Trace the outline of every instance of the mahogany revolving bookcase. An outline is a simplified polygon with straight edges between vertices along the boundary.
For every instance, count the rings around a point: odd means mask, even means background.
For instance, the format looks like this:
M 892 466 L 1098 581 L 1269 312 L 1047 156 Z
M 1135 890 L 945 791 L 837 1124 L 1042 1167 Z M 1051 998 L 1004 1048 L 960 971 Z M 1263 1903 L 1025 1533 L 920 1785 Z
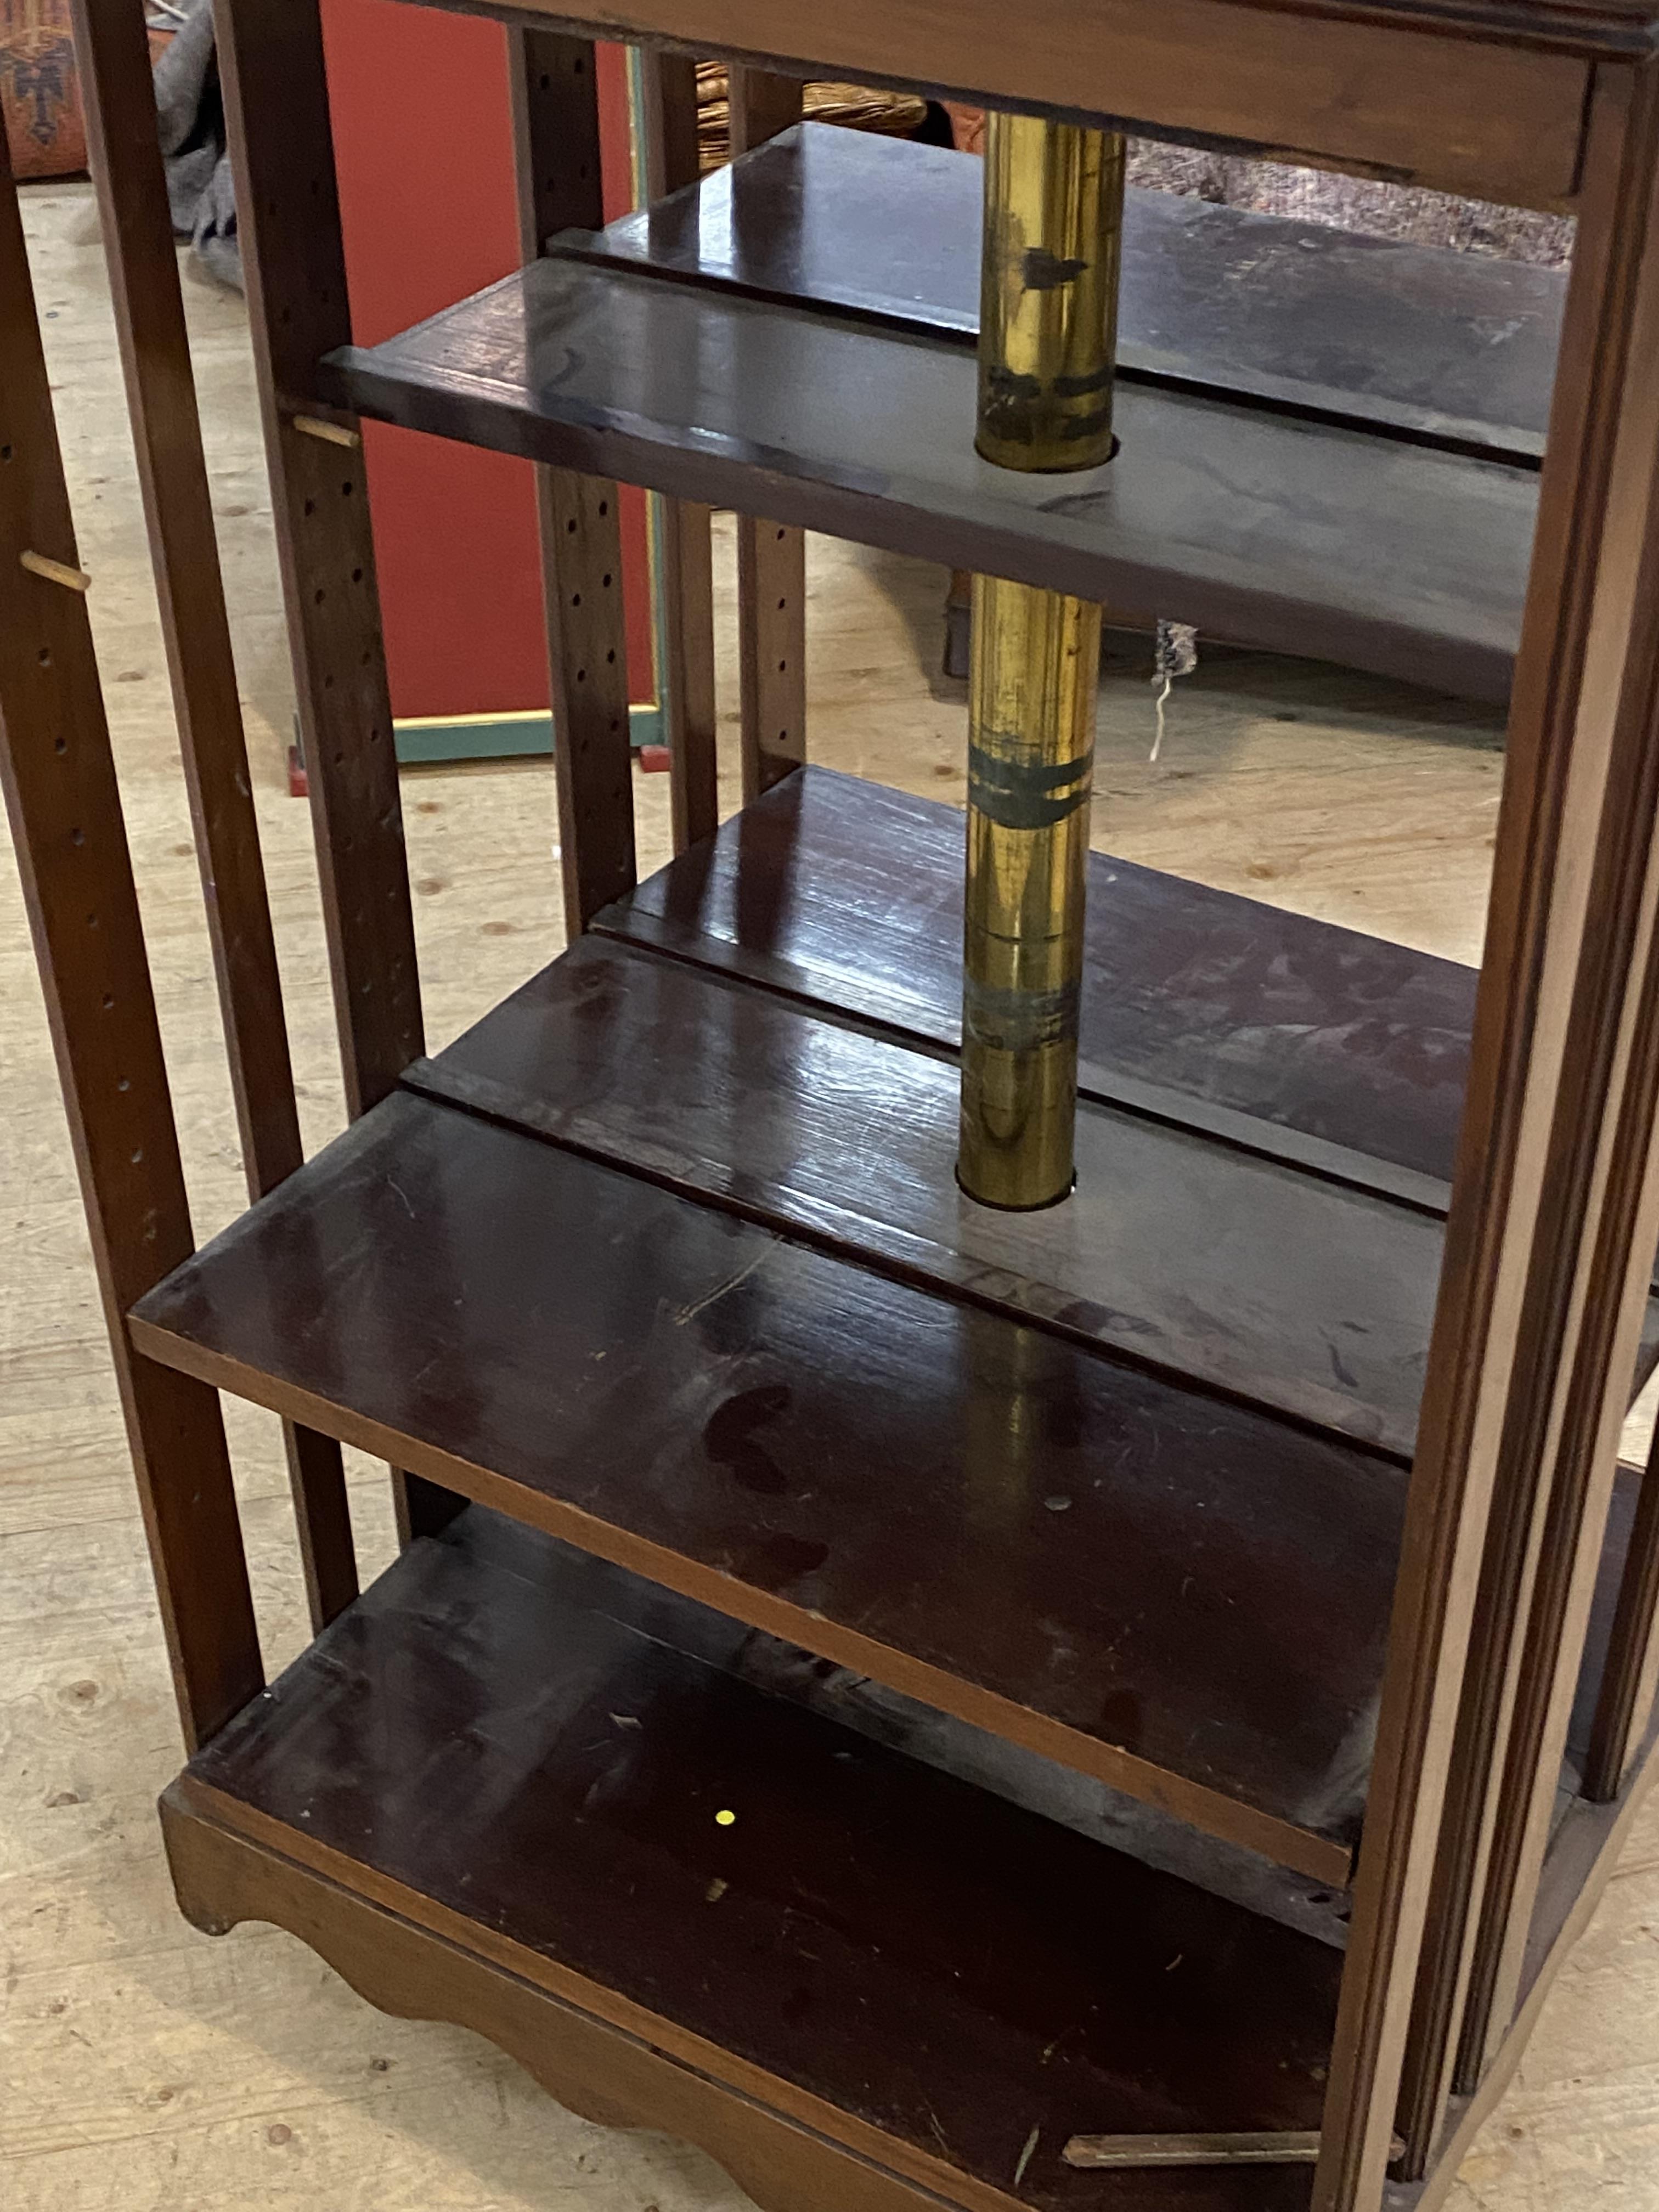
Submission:
M 1646 0 L 1257 6 L 1241 0 L 860 0 L 815 11 L 743 0 L 483 9 L 510 26 L 526 267 L 386 344 L 352 344 L 316 0 L 221 0 L 221 49 L 352 1127 L 301 1164 L 273 972 L 236 961 L 268 927 L 255 863 L 216 882 L 225 997 L 263 1168 L 251 1211 L 194 1252 L 15 211 L 4 216 L 0 687 L 9 781 L 172 1650 L 189 1757 L 161 1809 L 180 1904 L 207 1930 L 263 1918 L 297 1933 L 378 2005 L 478 2028 L 580 2112 L 702 2144 L 767 2212 L 1291 2212 L 1431 2204 L 1502 2088 L 1652 1774 L 1659 1483 L 1617 1462 L 1620 1421 L 1659 1350 L 1651 1279 L 1659 1231 L 1659 16 Z M 1090 862 L 1073 1195 L 1030 1214 L 976 1206 L 955 1182 L 963 842 L 957 814 L 804 764 L 799 532 L 807 526 L 1511 702 L 1485 963 L 1474 971 L 1096 854 Z M 958 157 L 793 128 L 806 75 L 922 90 L 1054 120 L 1255 150 L 1577 216 L 1571 278 L 1516 308 L 1531 368 L 1472 368 L 1468 333 L 1504 277 L 1316 251 L 1291 330 L 1267 252 L 1251 306 L 1206 330 L 1201 288 L 1263 238 L 1144 206 L 1127 226 L 1117 459 L 1060 484 L 975 456 L 972 317 L 940 241 L 961 237 Z M 357 423 L 370 415 L 538 463 L 570 949 L 443 1053 L 426 1057 Z M 677 858 L 635 880 L 615 483 L 668 498 Z M 264 1678 L 216 1392 L 285 1417 L 318 1633 L 292 1668 Z M 708 508 L 740 513 L 746 805 L 717 828 L 709 689 Z M 634 41 L 647 60 L 655 209 L 603 229 L 592 39 Z M 398 1468 L 403 1551 L 360 1591 L 337 1469 L 342 1443 Z M 738 167 L 696 183 L 694 57 L 732 65 Z

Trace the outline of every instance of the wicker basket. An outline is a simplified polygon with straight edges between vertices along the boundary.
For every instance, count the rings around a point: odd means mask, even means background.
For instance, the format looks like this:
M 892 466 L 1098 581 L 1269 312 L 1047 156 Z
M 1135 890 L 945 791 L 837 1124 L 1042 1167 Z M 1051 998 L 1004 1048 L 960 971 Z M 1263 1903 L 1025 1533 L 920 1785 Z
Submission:
M 920 97 L 840 82 L 808 82 L 803 86 L 803 111 L 805 118 L 904 137 L 920 128 L 927 115 L 927 102 Z M 714 61 L 697 64 L 699 156 L 704 173 L 723 164 L 730 156 L 729 81 L 726 66 Z

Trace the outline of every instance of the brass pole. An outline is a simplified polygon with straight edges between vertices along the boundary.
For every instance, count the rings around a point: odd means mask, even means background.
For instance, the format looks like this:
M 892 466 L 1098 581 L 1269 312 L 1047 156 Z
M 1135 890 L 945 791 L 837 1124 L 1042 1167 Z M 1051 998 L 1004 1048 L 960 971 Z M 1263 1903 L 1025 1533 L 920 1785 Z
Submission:
M 957 1177 L 969 1196 L 988 1205 L 1026 1210 L 1057 1202 L 1071 1189 L 1085 884 L 1101 623 L 1099 606 L 1002 580 L 975 576 L 973 588 L 962 1103 Z M 1117 135 L 994 112 L 987 120 L 978 448 L 988 459 L 1022 471 L 1092 468 L 1109 459 L 1124 149 Z

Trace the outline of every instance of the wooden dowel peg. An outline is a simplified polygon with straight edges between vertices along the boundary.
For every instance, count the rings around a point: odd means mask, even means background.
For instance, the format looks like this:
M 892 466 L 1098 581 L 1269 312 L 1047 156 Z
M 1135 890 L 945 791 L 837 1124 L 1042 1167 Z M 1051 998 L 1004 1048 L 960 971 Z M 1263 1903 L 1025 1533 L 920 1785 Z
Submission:
M 312 416 L 295 415 L 292 419 L 293 428 L 302 434 L 348 448 L 357 449 L 362 444 L 361 433 L 348 427 Z
M 21 565 L 31 573 L 81 593 L 86 593 L 92 580 L 87 572 L 31 550 L 26 550 L 20 556 Z

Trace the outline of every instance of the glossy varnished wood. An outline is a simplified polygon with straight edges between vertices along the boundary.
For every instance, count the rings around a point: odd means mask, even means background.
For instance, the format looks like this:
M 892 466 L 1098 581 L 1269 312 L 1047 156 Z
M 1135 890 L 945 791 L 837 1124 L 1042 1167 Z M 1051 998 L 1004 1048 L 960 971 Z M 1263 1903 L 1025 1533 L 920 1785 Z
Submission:
M 1423 1214 L 1127 1112 L 1082 1102 L 1077 1121 L 1078 1186 L 1071 1198 L 1042 1213 L 1015 1213 L 975 1205 L 954 1181 L 961 1080 L 955 1060 L 868 1036 L 782 1000 L 599 939 L 570 951 L 409 1079 L 424 1093 L 497 1118 L 911 1279 L 954 1291 L 1112 1352 L 1408 1457 L 1440 1250 L 1441 1224 Z
M 184 1733 L 191 1746 L 207 1738 L 263 1686 L 263 1672 L 224 1431 L 213 1392 L 131 1351 L 122 1322 L 126 1306 L 190 1251 L 193 1241 L 161 1037 L 84 595 L 22 568 L 21 555 L 32 551 L 72 569 L 79 567 L 17 198 L 0 143 L 0 771 L 40 972 Z
M 580 261 L 549 258 L 380 346 L 336 349 L 310 370 L 313 388 L 330 401 L 415 428 L 870 543 L 1121 605 L 1152 607 L 1246 642 L 1326 657 L 1490 699 L 1507 694 L 1538 489 L 1534 470 L 1144 386 L 1122 387 L 1116 401 L 1121 452 L 1103 468 L 1055 481 L 995 468 L 974 453 L 975 362 L 960 344 Z
M 669 746 L 673 832 L 677 852 L 712 833 L 719 819 L 716 690 L 714 641 L 712 514 L 707 507 L 665 500 L 659 504 L 661 636 L 664 668 L 659 676 Z M 686 57 L 648 50 L 639 57 L 643 165 L 647 202 L 657 201 L 696 185 L 699 172 L 696 62 Z
M 763 519 L 763 513 L 740 512 L 738 520 L 739 728 L 744 794 L 750 799 L 790 775 L 805 758 L 805 549 L 803 532 Z M 736 66 L 728 72 L 729 144 L 734 158 L 750 154 L 800 121 L 802 91 L 800 80 Z
M 672 1585 L 1332 1881 L 1340 1878 L 1365 1760 L 1365 1707 L 1380 1657 L 1376 1632 L 1392 1575 L 1399 1471 L 1385 1462 L 1103 1360 L 1067 1342 L 901 1285 L 509 1129 L 405 1095 L 331 1149 L 141 1306 L 133 1328 L 146 1350 L 283 1411 L 303 1407 L 323 1425 Z
M 1315 15 L 1294 9 L 1239 8 L 1223 0 L 1109 0 L 1090 9 L 1088 37 L 1080 35 L 1074 0 L 1039 0 L 1021 10 L 1019 40 L 1009 40 L 1006 12 L 988 0 L 854 0 L 828 13 L 781 15 L 768 0 L 470 0 L 460 5 L 524 19 L 574 17 L 607 36 L 641 38 L 804 76 L 840 77 L 1127 125 L 1152 135 L 1251 146 L 1395 179 L 1529 205 L 1559 205 L 1577 191 L 1589 55 L 1650 51 L 1652 14 L 1464 1 L 1427 15 L 1410 5 L 1332 5 Z
M 1607 1407 L 1635 1296 L 1626 1276 L 1649 1134 L 1630 1127 L 1646 1072 L 1645 1017 L 1638 1021 L 1650 916 L 1646 875 L 1615 893 L 1597 870 L 1633 820 L 1644 831 L 1654 681 L 1650 613 L 1634 598 L 1651 537 L 1656 427 L 1650 360 L 1659 280 L 1650 204 L 1659 155 L 1659 102 L 1651 75 L 1599 76 L 1590 113 L 1585 210 L 1573 264 L 1514 703 L 1463 1127 L 1412 1489 L 1315 2207 L 1337 2212 L 1373 2202 L 1381 2184 L 1406 2061 L 1414 2162 L 1427 2154 L 1466 1948 L 1456 1938 L 1422 1949 L 1431 1899 L 1459 1883 L 1478 1908 L 1491 1826 L 1482 1808 L 1505 1753 L 1501 1716 L 1493 1765 L 1456 1759 L 1460 1705 L 1492 1698 L 1530 1599 L 1522 1582 L 1473 1642 L 1484 1562 L 1513 1500 L 1541 1535 L 1552 1487 L 1610 1480 L 1618 1436 Z M 1526 1661 L 1575 1676 L 1577 1656 L 1544 1628 Z M 1553 1793 L 1556 1775 L 1545 1755 L 1522 1795 Z M 1577 1546 L 1569 1541 L 1547 1573 L 1577 1582 Z M 1522 1890 L 1510 1927 L 1528 1919 Z
M 1429 248 L 1133 187 L 1126 194 L 1115 365 L 1119 378 L 1213 392 L 1534 462 L 1541 457 L 1565 289 L 1564 272 L 1476 254 Z M 568 234 L 549 241 L 551 249 L 786 304 L 810 304 L 972 345 L 979 324 L 982 166 L 975 155 L 809 122 L 673 197 L 585 236 Z
M 1309 2126 L 1316 2114 L 1339 1960 L 1333 1953 L 734 1680 L 718 1659 L 681 1657 L 648 1594 L 608 1577 L 590 1610 L 582 1563 L 475 1512 L 401 1561 L 239 1724 L 193 1763 L 169 1802 L 169 1829 L 192 1817 L 216 1822 L 484 1958 L 916 2186 L 963 2206 L 1117 2207 L 1121 2185 L 1066 2167 L 1059 2154 L 1081 2118 L 1100 2130 Z M 1137 2203 L 1198 2212 L 1286 2212 L 1305 2200 L 1305 2179 L 1213 2172 L 1142 2181 Z M 186 1875 L 181 1887 L 202 1918 L 222 1917 Z M 733 2164 L 768 2203 L 763 2173 Z
M 635 866 L 620 513 L 615 483 L 548 466 L 536 471 L 567 934 L 579 935 L 595 910 L 634 883 Z M 508 41 L 522 252 L 533 259 L 539 239 L 563 222 L 601 219 L 600 112 L 592 42 L 543 33 L 518 32 Z
M 302 1152 L 288 1035 L 167 198 L 160 152 L 149 45 L 139 16 L 121 0 L 77 0 L 74 25 L 81 85 L 171 681 L 216 974 L 228 1063 L 250 1195 L 262 1196 L 299 1165 Z M 321 1626 L 357 1594 L 358 1582 L 340 1452 L 331 1438 L 289 1427 L 284 1439 L 313 1626 Z
M 318 11 L 313 0 L 222 0 L 216 22 L 236 181 L 238 226 L 258 368 L 276 526 L 349 1105 L 356 1112 L 384 1095 L 422 1044 L 420 994 L 362 453 L 295 428 L 310 409 L 308 365 L 320 349 L 349 342 L 351 331 Z M 257 93 L 241 97 L 244 73 Z
M 1447 1197 L 1467 1073 L 1475 970 L 1097 853 L 1091 856 L 1080 1026 L 1080 1080 L 1086 1096 L 1138 1106 L 1435 1210 Z M 935 1047 L 958 1046 L 963 818 L 957 809 L 819 767 L 813 767 L 726 823 L 712 843 L 655 874 L 597 919 L 596 929 Z

